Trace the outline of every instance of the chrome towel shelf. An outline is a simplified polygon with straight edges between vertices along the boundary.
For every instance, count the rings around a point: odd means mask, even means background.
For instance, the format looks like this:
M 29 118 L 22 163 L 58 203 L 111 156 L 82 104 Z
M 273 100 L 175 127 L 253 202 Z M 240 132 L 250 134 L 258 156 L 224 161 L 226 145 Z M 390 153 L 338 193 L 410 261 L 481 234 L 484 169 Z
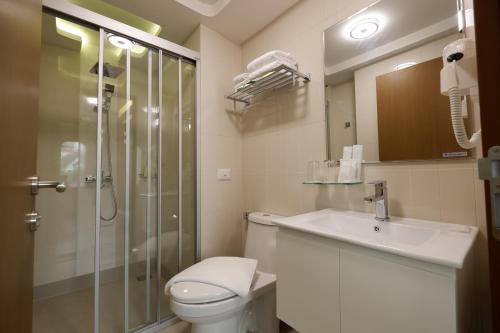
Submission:
M 236 102 L 245 104 L 245 108 L 249 106 L 255 102 L 255 97 L 258 95 L 271 90 L 281 88 L 291 84 L 294 85 L 299 82 L 308 83 L 310 80 L 310 74 L 305 74 L 298 71 L 285 65 L 280 65 L 280 66 L 268 72 L 264 73 L 260 76 L 250 81 L 234 92 L 225 96 L 228 99 L 234 101 L 234 110 L 236 113 Z

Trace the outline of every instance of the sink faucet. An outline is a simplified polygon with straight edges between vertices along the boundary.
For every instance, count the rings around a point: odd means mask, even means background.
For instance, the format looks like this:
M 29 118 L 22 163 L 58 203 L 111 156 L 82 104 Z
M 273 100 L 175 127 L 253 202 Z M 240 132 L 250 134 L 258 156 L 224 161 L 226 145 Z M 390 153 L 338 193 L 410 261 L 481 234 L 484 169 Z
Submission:
M 387 184 L 386 180 L 379 180 L 368 183 L 375 186 L 375 194 L 364 198 L 366 202 L 375 202 L 375 209 L 376 215 L 375 219 L 379 221 L 385 221 L 389 220 L 388 207 Z

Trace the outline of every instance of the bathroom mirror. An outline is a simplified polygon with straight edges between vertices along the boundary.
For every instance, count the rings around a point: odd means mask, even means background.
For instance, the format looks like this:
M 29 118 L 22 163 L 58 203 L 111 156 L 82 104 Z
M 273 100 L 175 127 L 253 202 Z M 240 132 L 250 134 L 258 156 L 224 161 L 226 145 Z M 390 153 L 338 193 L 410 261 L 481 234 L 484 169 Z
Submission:
M 342 158 L 343 147 L 358 144 L 363 145 L 365 162 L 468 158 L 472 153 L 459 147 L 454 137 L 451 121 L 448 97 L 440 94 L 440 74 L 443 48 L 451 42 L 465 36 L 460 32 L 466 15 L 460 10 L 462 4 L 456 0 L 381 0 L 352 16 L 329 28 L 324 32 L 325 54 L 324 60 L 328 158 L 335 161 Z M 465 101 L 464 112 L 467 127 L 472 128 L 470 112 Z

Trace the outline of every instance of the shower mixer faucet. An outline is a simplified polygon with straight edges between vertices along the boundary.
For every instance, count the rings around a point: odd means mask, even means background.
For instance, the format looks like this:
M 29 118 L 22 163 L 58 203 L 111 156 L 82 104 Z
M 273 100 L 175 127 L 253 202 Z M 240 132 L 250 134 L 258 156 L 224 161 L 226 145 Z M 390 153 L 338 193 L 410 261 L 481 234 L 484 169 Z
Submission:
M 364 201 L 368 202 L 375 203 L 375 211 L 376 215 L 375 219 L 379 221 L 389 221 L 388 205 L 387 182 L 384 180 L 375 181 L 368 183 L 375 186 L 375 194 L 365 197 Z
M 108 183 L 112 183 L 113 179 L 114 178 L 110 175 L 104 175 L 104 172 L 102 172 L 102 182 L 101 186 L 103 186 Z M 95 183 L 97 180 L 97 178 L 93 175 L 89 175 L 85 177 L 84 178 L 84 182 L 87 184 Z

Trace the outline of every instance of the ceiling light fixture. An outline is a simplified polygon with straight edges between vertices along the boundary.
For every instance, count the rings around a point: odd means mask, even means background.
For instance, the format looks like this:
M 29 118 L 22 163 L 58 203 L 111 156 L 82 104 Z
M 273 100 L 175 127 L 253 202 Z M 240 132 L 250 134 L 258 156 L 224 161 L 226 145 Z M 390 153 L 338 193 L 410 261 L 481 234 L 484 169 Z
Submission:
M 374 35 L 379 29 L 379 21 L 374 18 L 369 18 L 356 22 L 350 29 L 349 36 L 353 39 L 359 40 L 360 39 L 365 39 L 370 37 Z
M 134 47 L 135 44 L 136 43 L 124 37 L 110 33 L 107 33 L 107 38 L 110 43 L 116 47 L 123 49 L 130 49 Z
M 417 64 L 418 63 L 411 61 L 413 62 L 406 62 L 396 65 L 395 68 L 396 70 L 400 70 L 411 67 Z

